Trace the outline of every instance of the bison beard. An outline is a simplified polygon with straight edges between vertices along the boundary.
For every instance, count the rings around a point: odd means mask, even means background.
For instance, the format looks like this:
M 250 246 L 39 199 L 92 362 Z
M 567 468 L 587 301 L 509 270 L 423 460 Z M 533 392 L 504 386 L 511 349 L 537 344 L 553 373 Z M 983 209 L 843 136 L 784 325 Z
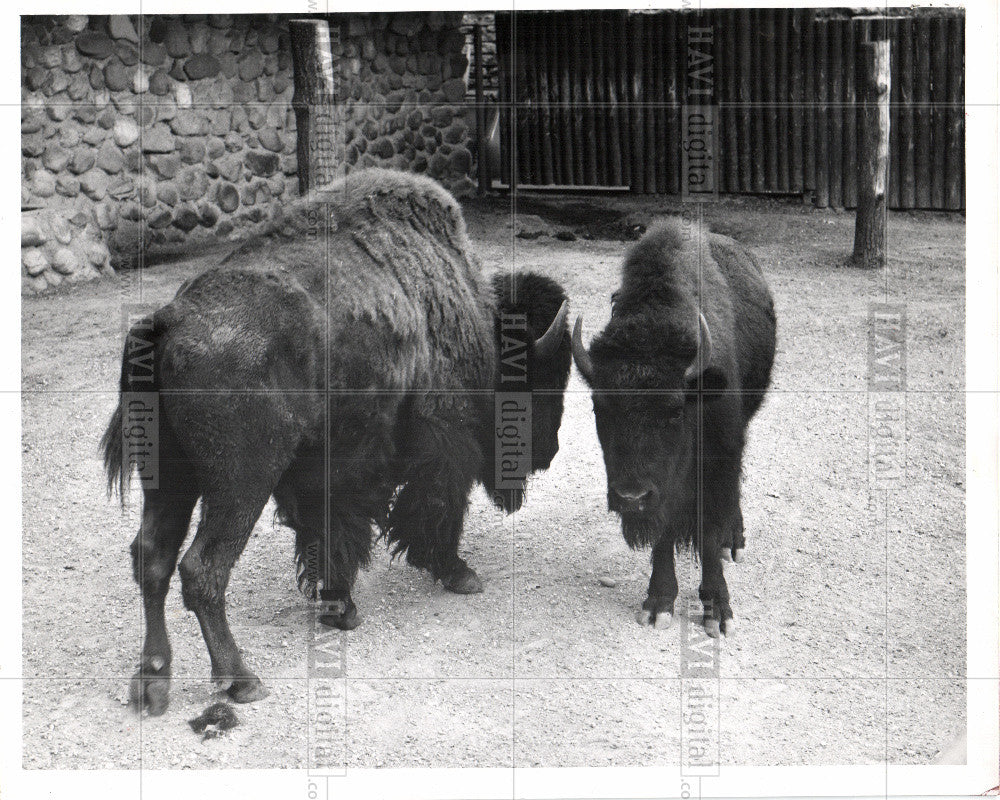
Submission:
M 147 634 L 131 689 L 132 703 L 157 715 L 166 709 L 171 660 L 163 603 L 198 498 L 203 508 L 197 532 L 179 565 L 184 603 L 198 618 L 212 662 L 212 676 L 238 702 L 252 701 L 267 694 L 257 676 L 244 664 L 225 617 L 225 591 L 229 575 L 269 497 L 274 496 L 280 519 L 295 530 L 299 587 L 331 603 L 323 622 L 347 630 L 359 624 L 351 592 L 358 569 L 370 561 L 374 523 L 394 550 L 457 592 L 480 591 L 479 578 L 457 554 L 469 492 L 477 480 L 492 490 L 493 395 L 499 375 L 496 324 L 500 311 L 518 309 L 529 319 L 526 343 L 531 389 L 539 388 L 531 432 L 542 456 L 531 468 L 546 468 L 555 452 L 570 359 L 566 298 L 560 286 L 541 276 L 520 273 L 489 284 L 471 250 L 458 203 L 427 177 L 368 169 L 298 203 L 264 235 L 236 249 L 221 265 L 184 284 L 173 300 L 129 333 L 150 348 L 154 381 L 141 384 L 133 374 L 129 343 L 123 357 L 119 404 L 102 441 L 109 482 L 124 494 L 132 471 L 123 454 L 129 392 L 154 392 L 159 404 L 159 485 L 144 484 L 143 521 L 132 547 L 134 573 L 143 595 Z M 523 486 L 511 496 L 493 495 L 499 505 L 518 506 Z
M 772 299 L 755 258 L 731 238 L 687 230 L 679 220 L 665 220 L 653 226 L 625 257 L 621 286 L 613 296 L 612 319 L 587 350 L 583 345 L 579 318 L 573 336 L 573 354 L 579 369 L 593 391 L 596 424 L 607 471 L 609 509 L 620 514 L 624 538 L 630 547 L 653 546 L 653 570 L 647 595 L 638 616 L 640 622 L 666 628 L 671 620 L 678 591 L 674 563 L 675 548 L 691 545 L 703 571 L 699 594 L 703 603 L 705 629 L 710 635 L 731 634 L 735 626 L 721 560 L 725 555 L 740 560 L 744 544 L 739 482 L 746 427 L 760 405 L 769 383 L 775 347 L 775 319 Z

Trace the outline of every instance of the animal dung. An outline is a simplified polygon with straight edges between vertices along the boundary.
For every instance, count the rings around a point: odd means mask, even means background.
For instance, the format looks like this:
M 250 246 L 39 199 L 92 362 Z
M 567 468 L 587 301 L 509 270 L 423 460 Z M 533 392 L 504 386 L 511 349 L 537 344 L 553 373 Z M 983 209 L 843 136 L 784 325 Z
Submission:
M 239 724 L 239 719 L 230 704 L 219 702 L 210 706 L 200 715 L 187 722 L 195 733 L 203 734 L 202 741 L 217 737 L 221 732 L 232 729 Z

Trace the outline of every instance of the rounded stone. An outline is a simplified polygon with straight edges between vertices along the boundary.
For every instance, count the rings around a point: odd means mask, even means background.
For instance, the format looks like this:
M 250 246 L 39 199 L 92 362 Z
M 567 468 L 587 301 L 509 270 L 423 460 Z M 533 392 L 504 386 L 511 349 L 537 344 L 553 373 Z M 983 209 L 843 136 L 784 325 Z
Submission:
M 27 274 L 31 276 L 35 276 L 40 274 L 46 270 L 49 265 L 44 253 L 37 247 L 32 247 L 22 250 L 22 263 Z
M 178 114 L 171 120 L 170 125 L 171 130 L 175 135 L 182 136 L 203 136 L 209 134 L 209 127 L 208 120 L 194 112 L 190 111 L 186 111 Z
M 155 230 L 164 228 L 170 225 L 173 220 L 173 216 L 171 210 L 161 208 L 153 211 L 146 218 L 146 225 Z
M 105 87 L 104 72 L 98 65 L 93 64 L 89 72 L 89 81 L 92 88 L 99 91 Z
M 121 147 L 126 147 L 136 142 L 139 137 L 139 128 L 136 122 L 132 118 L 124 117 L 117 120 L 114 125 L 113 134 L 116 143 Z
M 467 175 L 470 171 L 472 167 L 472 156 L 469 150 L 461 146 L 455 148 L 448 157 L 449 166 L 451 170 L 461 175 Z
M 161 178 L 169 180 L 174 178 L 177 174 L 181 165 L 180 157 L 176 154 L 171 153 L 154 156 L 152 160 L 152 164 L 157 173 Z
M 259 176 L 268 177 L 277 172 L 279 164 L 279 156 L 273 153 L 266 153 L 258 151 L 248 151 L 244 156 L 244 162 L 253 174 Z
M 32 177 L 31 186 L 32 193 L 38 197 L 50 197 L 55 193 L 56 185 L 55 176 L 51 173 L 45 170 L 37 170 Z
M 211 228 L 218 222 L 220 214 L 219 210 L 214 204 L 207 202 L 201 202 L 198 207 L 198 216 L 199 224 L 207 228 Z
M 167 54 L 174 58 L 183 58 L 190 54 L 190 43 L 186 26 L 181 20 L 167 20 L 164 39 Z M 150 35 L 152 38 L 152 30 Z
M 84 252 L 89 262 L 94 266 L 99 268 L 105 265 L 110 255 L 108 248 L 102 241 L 91 240 L 86 243 L 84 248 Z
M 170 183 L 162 182 L 157 185 L 156 194 L 158 200 L 169 206 L 175 206 L 179 199 L 177 191 Z
M 161 69 L 157 69 L 149 78 L 149 91 L 155 95 L 160 96 L 166 96 L 170 91 L 171 82 L 166 72 Z
M 228 213 L 234 212 L 239 207 L 239 194 L 234 184 L 228 183 L 221 183 L 218 188 L 216 194 L 216 201 L 223 212 Z
M 176 180 L 176 185 L 180 198 L 187 201 L 196 200 L 204 196 L 209 187 L 209 180 L 202 169 L 189 168 L 182 171 L 178 176 Z
M 226 150 L 230 152 L 236 152 L 244 148 L 244 141 L 242 136 L 235 132 L 231 132 L 225 135 L 224 141 Z
M 66 245 L 70 244 L 72 237 L 72 231 L 68 222 L 64 217 L 54 215 L 50 221 L 50 225 L 54 238 L 59 244 Z
M 55 251 L 52 257 L 51 264 L 53 268 L 63 275 L 69 275 L 76 271 L 79 264 L 79 260 L 75 252 L 67 247 L 62 247 Z
M 464 121 L 458 120 L 443 132 L 444 141 L 453 144 L 457 144 L 463 141 L 467 134 L 467 128 Z
M 226 150 L 224 141 L 215 135 L 207 140 L 206 147 L 206 153 L 209 159 L 216 159 L 222 157 Z
M 189 206 L 183 206 L 176 211 L 173 221 L 174 226 L 187 233 L 194 229 L 199 224 L 199 218 L 196 210 Z
M 284 145 L 277 131 L 273 128 L 265 128 L 259 131 L 258 136 L 261 145 L 266 149 L 273 152 L 282 152 Z
M 70 153 L 58 146 L 51 145 L 45 149 L 42 162 L 46 169 L 57 173 L 62 171 L 68 166 L 70 159 Z
M 86 31 L 77 36 L 75 42 L 77 48 L 82 54 L 98 60 L 106 58 L 111 55 L 113 44 L 110 38 L 104 34 L 96 31 Z
M 391 158 L 395 153 L 395 149 L 391 141 L 386 138 L 382 138 L 373 144 L 368 150 L 374 155 L 380 158 L 387 159 Z
M 153 42 L 146 42 L 142 50 L 141 57 L 142 62 L 147 65 L 157 67 L 161 66 L 167 58 L 166 48 L 161 43 Z
M 109 174 L 116 174 L 120 172 L 124 165 L 124 158 L 121 150 L 109 141 L 105 141 L 98 152 L 96 165 L 105 172 Z
M 199 138 L 186 138 L 181 140 L 179 148 L 179 154 L 183 163 L 188 164 L 197 164 L 204 161 L 206 152 L 204 141 Z
M 104 67 L 104 74 L 105 84 L 109 90 L 119 92 L 127 90 L 130 86 L 132 82 L 132 77 L 127 69 L 118 61 L 111 61 Z
M 168 126 L 163 123 L 157 123 L 144 133 L 142 139 L 142 148 L 144 152 L 151 153 L 169 153 L 174 151 L 175 147 L 175 139 Z
M 220 69 L 220 62 L 213 56 L 206 53 L 200 53 L 187 60 L 184 66 L 185 73 L 190 80 L 200 80 L 213 77 L 219 73 Z
M 122 41 L 115 43 L 115 53 L 121 62 L 126 66 L 135 66 L 139 60 L 139 55 L 137 49 L 131 44 L 127 42 Z
M 71 198 L 77 196 L 80 191 L 80 183 L 78 179 L 69 175 L 62 175 L 57 179 L 56 188 L 56 192 L 62 196 Z
M 246 82 L 254 81 L 262 75 L 264 68 L 264 57 L 261 53 L 254 51 L 248 51 L 240 60 L 238 66 L 238 72 L 240 80 Z

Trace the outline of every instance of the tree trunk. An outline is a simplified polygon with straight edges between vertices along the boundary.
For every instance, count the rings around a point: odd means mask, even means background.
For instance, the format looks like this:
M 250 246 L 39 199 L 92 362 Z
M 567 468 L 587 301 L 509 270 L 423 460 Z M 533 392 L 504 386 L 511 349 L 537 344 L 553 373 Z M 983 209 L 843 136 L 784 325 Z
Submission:
M 333 64 L 328 23 L 324 20 L 290 20 L 289 25 L 293 64 L 294 90 L 292 105 L 296 116 L 299 192 L 304 195 L 309 189 L 325 187 L 336 178 L 338 165 L 344 164 L 345 154 L 342 146 L 338 147 L 337 133 L 343 131 L 335 118 L 335 108 Z
M 864 98 L 862 134 L 858 156 L 858 202 L 852 260 L 856 265 L 877 268 L 886 265 L 886 196 L 888 181 L 889 137 L 890 55 L 889 40 L 861 43 L 863 69 L 857 79 Z

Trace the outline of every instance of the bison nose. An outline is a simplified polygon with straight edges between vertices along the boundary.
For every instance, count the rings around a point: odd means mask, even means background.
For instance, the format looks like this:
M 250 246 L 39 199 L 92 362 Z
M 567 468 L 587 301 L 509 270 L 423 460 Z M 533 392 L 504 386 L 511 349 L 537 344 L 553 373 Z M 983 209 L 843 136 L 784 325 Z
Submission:
M 614 487 L 613 490 L 618 499 L 620 510 L 627 512 L 640 512 L 645 511 L 650 504 L 653 494 L 652 490 L 630 487 Z

